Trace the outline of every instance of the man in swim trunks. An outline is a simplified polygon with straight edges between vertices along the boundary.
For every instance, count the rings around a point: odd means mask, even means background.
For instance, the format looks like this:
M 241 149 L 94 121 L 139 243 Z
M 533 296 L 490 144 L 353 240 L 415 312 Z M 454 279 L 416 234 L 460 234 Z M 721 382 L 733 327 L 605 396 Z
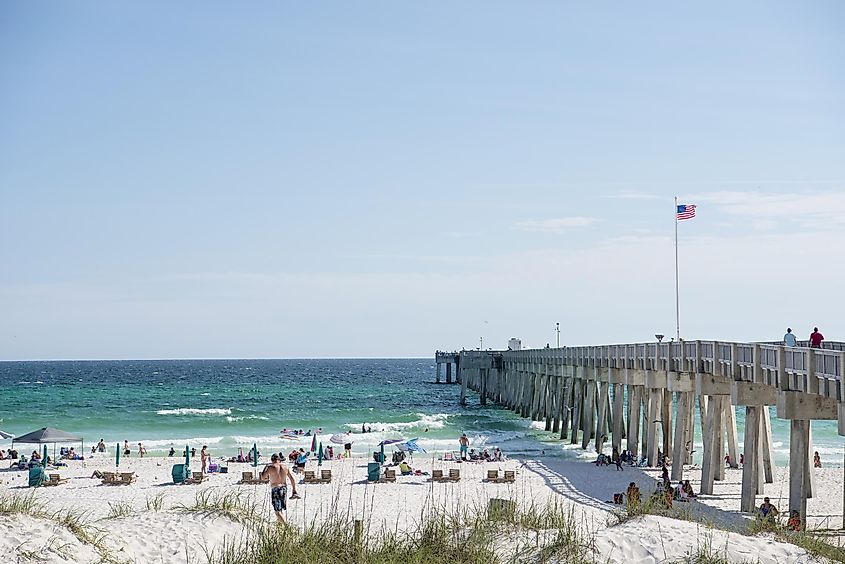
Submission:
M 286 483 L 289 479 L 292 489 L 291 499 L 298 499 L 299 497 L 296 491 L 296 484 L 293 476 L 285 464 L 281 461 L 279 455 L 274 453 L 271 457 L 271 463 L 266 465 L 261 474 L 261 478 L 268 478 L 271 489 L 271 503 L 278 520 L 283 523 L 286 522 L 285 514 L 286 508 L 287 488 Z
M 460 454 L 461 460 L 467 460 L 467 452 L 469 444 L 469 440 L 466 434 L 467 433 L 463 433 L 459 439 L 460 449 Z

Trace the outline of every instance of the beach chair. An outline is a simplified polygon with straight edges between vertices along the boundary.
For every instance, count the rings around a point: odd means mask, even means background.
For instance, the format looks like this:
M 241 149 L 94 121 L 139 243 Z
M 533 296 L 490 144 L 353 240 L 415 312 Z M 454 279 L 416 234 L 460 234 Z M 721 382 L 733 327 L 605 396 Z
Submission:
M 449 478 L 448 476 L 449 481 L 456 482 L 460 480 L 460 469 L 450 469 L 449 472 Z
M 128 485 L 132 483 L 136 480 L 136 476 L 133 471 L 128 473 L 119 473 L 119 479 L 118 483 L 122 485 Z
M 431 479 L 432 482 L 440 482 L 444 481 L 443 472 L 442 470 L 432 470 L 432 474 Z
M 321 473 L 320 483 L 330 483 L 332 479 L 332 471 L 329 469 L 325 469 L 327 470 L 322 470 Z
M 42 486 L 54 486 L 63 484 L 69 481 L 66 479 L 62 479 L 59 474 L 49 474 L 48 479 L 41 483 Z
M 255 485 L 264 484 L 269 482 L 269 478 L 265 479 L 260 478 L 255 478 L 252 472 L 242 472 L 242 479 L 236 484 L 247 485 Z
M 506 470 L 505 469 L 504 474 L 503 482 L 508 483 L 514 483 L 515 481 L 515 471 L 513 470 Z
M 304 476 L 302 480 L 302 483 L 318 483 L 319 481 L 316 477 L 314 471 L 305 471 Z
M 111 472 L 102 472 L 102 484 L 107 485 L 112 485 L 115 481 L 115 473 Z
M 200 484 L 209 478 L 201 472 L 192 472 L 192 476 L 188 479 L 183 482 L 185 484 Z
M 487 477 L 482 481 L 490 483 L 497 483 L 500 481 L 499 477 L 499 473 L 498 469 L 487 469 Z
M 442 458 L 443 461 L 453 461 L 456 459 L 455 458 L 452 452 L 445 452 Z
M 395 482 L 396 480 L 396 471 L 392 469 L 385 469 L 383 479 L 379 481 L 388 482 Z

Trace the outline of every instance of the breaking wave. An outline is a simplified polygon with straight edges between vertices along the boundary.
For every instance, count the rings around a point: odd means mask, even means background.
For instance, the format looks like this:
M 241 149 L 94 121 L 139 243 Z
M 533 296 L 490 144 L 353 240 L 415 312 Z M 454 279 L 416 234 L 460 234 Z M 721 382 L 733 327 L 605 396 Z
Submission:
M 165 409 L 156 411 L 156 415 L 198 415 L 202 416 L 209 415 L 221 415 L 226 416 L 231 415 L 231 409 L 227 408 L 210 408 L 206 409 L 190 408 L 179 408 L 177 409 Z

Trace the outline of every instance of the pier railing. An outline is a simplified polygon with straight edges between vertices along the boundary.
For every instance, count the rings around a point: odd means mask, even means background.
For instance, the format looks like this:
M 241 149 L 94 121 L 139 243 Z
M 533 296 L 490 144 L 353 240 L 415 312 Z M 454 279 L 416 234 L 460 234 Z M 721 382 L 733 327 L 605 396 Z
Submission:
M 845 342 L 823 342 L 824 348 L 810 348 L 806 346 L 790 347 L 774 343 L 746 343 L 715 341 L 682 341 L 621 344 L 504 351 L 500 353 L 504 362 L 538 362 L 570 366 L 696 373 L 706 373 L 729 379 L 764 384 L 785 390 L 814 393 L 842 401 L 842 384 L 845 367 Z

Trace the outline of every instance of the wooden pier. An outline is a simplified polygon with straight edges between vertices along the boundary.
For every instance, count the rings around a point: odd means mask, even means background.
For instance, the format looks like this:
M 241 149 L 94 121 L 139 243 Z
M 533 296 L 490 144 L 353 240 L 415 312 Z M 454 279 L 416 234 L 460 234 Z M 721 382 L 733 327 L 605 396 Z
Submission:
M 461 402 L 465 402 L 467 388 L 480 394 L 480 403 L 494 402 L 535 421 L 545 421 L 545 430 L 559 433 L 560 439 L 602 452 L 609 437 L 612 446 L 622 450 L 622 439 L 638 459 L 644 456 L 649 466 L 657 466 L 660 453 L 670 465 L 672 481 L 682 480 L 684 464 L 691 464 L 697 410 L 703 446 L 701 493 L 712 494 L 714 482 L 724 480 L 726 452 L 736 469 L 739 459 L 735 407 L 745 408 L 745 423 L 740 511 L 754 511 L 757 495 L 764 494 L 764 485 L 773 482 L 772 436 L 769 406 L 776 406 L 777 418 L 790 420 L 790 482 L 789 511 L 797 510 L 805 524 L 807 498 L 814 494 L 811 421 L 838 419 L 839 434 L 845 436 L 845 403 L 842 386 L 845 363 L 845 343 L 824 342 L 824 348 L 788 347 L 781 344 L 683 340 L 678 342 L 661 342 L 506 351 L 436 352 L 437 380 L 445 363 L 447 384 L 451 382 L 452 366 L 461 389 Z

